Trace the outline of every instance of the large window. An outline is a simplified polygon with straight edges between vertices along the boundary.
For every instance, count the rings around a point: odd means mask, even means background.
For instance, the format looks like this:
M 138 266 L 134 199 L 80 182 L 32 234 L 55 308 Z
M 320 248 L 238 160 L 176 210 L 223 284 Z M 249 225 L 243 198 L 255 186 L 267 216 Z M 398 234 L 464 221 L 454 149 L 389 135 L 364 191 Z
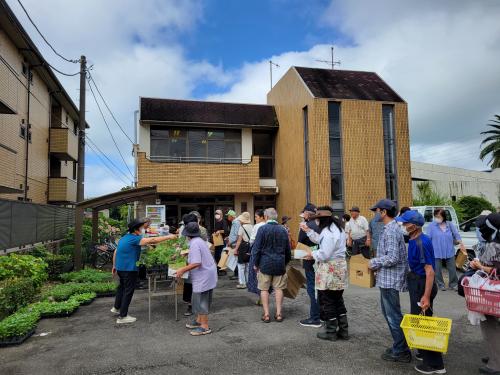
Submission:
M 303 108 L 303 114 L 304 136 L 304 145 L 305 167 L 305 172 L 306 194 L 306 202 L 310 202 L 310 176 L 309 153 L 309 145 L 308 130 L 309 132 L 308 125 L 308 108 L 307 106 Z
M 342 162 L 341 135 L 340 102 L 328 102 L 329 138 L 330 173 L 331 179 L 331 197 L 333 205 L 339 208 L 343 208 L 343 193 Z
M 394 105 L 382 105 L 383 125 L 384 149 L 385 178 L 386 182 L 386 193 L 388 199 L 397 200 L 397 184 L 396 161 L 395 133 L 394 122 Z
M 174 162 L 203 162 L 226 163 L 241 163 L 241 130 L 209 129 L 200 129 L 196 128 L 186 129 L 159 127 L 151 127 L 151 142 L 150 153 L 152 159 Z
M 274 159 L 274 135 L 273 133 L 258 131 L 252 131 L 253 155 L 259 156 L 259 176 L 262 178 L 275 178 Z

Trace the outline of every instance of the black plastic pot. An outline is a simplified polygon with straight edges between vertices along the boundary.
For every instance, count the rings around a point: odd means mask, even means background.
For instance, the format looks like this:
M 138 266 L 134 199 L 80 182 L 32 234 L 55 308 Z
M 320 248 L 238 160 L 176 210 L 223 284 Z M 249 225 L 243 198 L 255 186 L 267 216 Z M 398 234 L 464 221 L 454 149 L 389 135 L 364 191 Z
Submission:
M 35 328 L 30 331 L 24 335 L 20 336 L 16 336 L 8 338 L 0 339 L 0 347 L 4 347 L 8 346 L 19 345 L 33 335 L 36 329 Z

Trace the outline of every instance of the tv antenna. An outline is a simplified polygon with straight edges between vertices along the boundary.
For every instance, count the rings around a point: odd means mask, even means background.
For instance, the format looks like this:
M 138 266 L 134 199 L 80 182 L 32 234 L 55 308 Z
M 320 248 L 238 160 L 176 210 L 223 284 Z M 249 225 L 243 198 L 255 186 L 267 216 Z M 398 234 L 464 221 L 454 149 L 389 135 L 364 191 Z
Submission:
M 331 69 L 334 70 L 334 66 L 336 65 L 340 65 L 341 63 L 341 61 L 335 61 L 334 58 L 334 48 L 335 47 L 331 46 L 331 60 L 317 60 L 315 61 L 326 63 L 331 66 Z
M 280 67 L 279 65 L 275 63 L 271 60 L 269 60 L 270 68 L 270 87 L 272 90 L 273 84 L 272 74 L 273 66 L 274 66 L 278 68 Z

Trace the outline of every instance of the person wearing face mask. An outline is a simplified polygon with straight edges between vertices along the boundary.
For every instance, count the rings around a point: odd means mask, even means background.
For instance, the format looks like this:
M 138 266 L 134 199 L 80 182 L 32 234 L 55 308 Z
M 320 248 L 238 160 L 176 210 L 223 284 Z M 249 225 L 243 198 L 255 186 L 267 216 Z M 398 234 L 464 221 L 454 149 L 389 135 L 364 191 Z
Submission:
M 371 208 L 372 211 L 380 213 L 381 220 L 384 224 L 384 228 L 379 240 L 377 251 L 377 256 L 369 261 L 369 268 L 376 271 L 376 285 L 380 291 L 382 312 L 388 324 L 393 340 L 393 345 L 382 354 L 382 359 L 387 361 L 408 363 L 411 362 L 411 353 L 406 342 L 403 332 L 400 326 L 402 318 L 399 293 L 406 291 L 406 276 L 408 268 L 407 252 L 401 228 L 394 219 L 396 217 L 397 209 L 394 201 L 387 199 L 382 199 Z
M 434 221 L 428 226 L 426 234 L 431 238 L 435 254 L 436 262 L 436 280 L 439 288 L 444 291 L 446 290 L 445 283 L 442 274 L 442 262 L 446 262 L 446 267 L 448 271 L 449 281 L 449 289 L 457 290 L 458 286 L 458 279 L 456 271 L 455 258 L 455 243 L 458 243 L 461 251 L 467 255 L 465 247 L 458 232 L 457 228 L 453 223 L 446 220 L 446 213 L 444 209 L 436 209 L 434 212 Z
M 215 211 L 215 215 L 214 230 L 212 236 L 215 235 L 222 236 L 220 237 L 224 238 L 226 233 L 228 232 L 226 223 L 223 218 L 222 210 L 219 209 Z M 214 258 L 217 265 L 220 260 L 224 246 L 224 244 L 215 247 Z M 226 274 L 226 271 L 221 271 L 218 267 L 218 274 L 221 275 Z
M 489 273 L 496 269 L 497 276 L 500 272 L 500 214 L 496 213 L 492 213 L 486 217 L 479 228 L 482 238 L 486 241 L 483 253 L 476 259 L 471 262 L 471 268 Z M 500 318 L 486 314 L 486 320 L 481 322 L 480 326 L 484 341 L 485 351 L 489 355 L 481 360 L 486 364 L 478 369 L 481 374 L 493 374 L 500 375 Z
M 408 262 L 410 270 L 407 276 L 407 280 L 411 309 L 411 314 L 418 315 L 422 313 L 427 316 L 432 316 L 433 302 L 438 292 L 437 286 L 435 283 L 435 263 L 434 252 L 430 238 L 421 232 L 425 221 L 424 217 L 416 211 L 408 210 L 396 218 L 396 221 L 402 224 L 403 233 L 409 236 L 408 251 Z M 443 374 L 447 372 L 444 366 L 442 354 L 438 352 L 419 350 L 415 357 L 423 362 L 414 368 L 419 372 L 425 374 Z
M 113 266 L 112 273 L 118 275 L 120 282 L 118 287 L 114 305 L 110 312 L 118 315 L 116 324 L 131 323 L 136 322 L 136 318 L 128 315 L 129 306 L 133 296 L 136 285 L 138 274 L 138 268 L 136 263 L 139 259 L 141 252 L 141 246 L 156 244 L 171 239 L 177 238 L 177 235 L 171 235 L 147 238 L 143 237 L 146 220 L 142 219 L 135 219 L 128 224 L 128 233 L 119 240 L 117 249 L 114 254 L 113 259 Z

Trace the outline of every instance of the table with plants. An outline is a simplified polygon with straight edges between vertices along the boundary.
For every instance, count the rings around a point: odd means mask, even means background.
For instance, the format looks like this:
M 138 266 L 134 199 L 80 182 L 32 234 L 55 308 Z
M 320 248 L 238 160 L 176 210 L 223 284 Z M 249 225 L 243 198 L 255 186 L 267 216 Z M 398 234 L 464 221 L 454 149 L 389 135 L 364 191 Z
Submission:
M 188 244 L 186 238 L 177 238 L 179 239 L 168 240 L 154 246 L 150 246 L 144 251 L 143 251 L 137 264 L 139 266 L 145 266 L 148 280 L 148 318 L 151 323 L 151 300 L 152 296 L 174 296 L 175 319 L 178 320 L 178 295 L 182 290 L 183 284 L 183 280 L 178 280 L 175 276 L 175 271 L 180 268 L 186 266 L 186 259 L 188 251 Z M 170 291 L 157 292 L 157 283 L 163 281 L 170 283 Z

